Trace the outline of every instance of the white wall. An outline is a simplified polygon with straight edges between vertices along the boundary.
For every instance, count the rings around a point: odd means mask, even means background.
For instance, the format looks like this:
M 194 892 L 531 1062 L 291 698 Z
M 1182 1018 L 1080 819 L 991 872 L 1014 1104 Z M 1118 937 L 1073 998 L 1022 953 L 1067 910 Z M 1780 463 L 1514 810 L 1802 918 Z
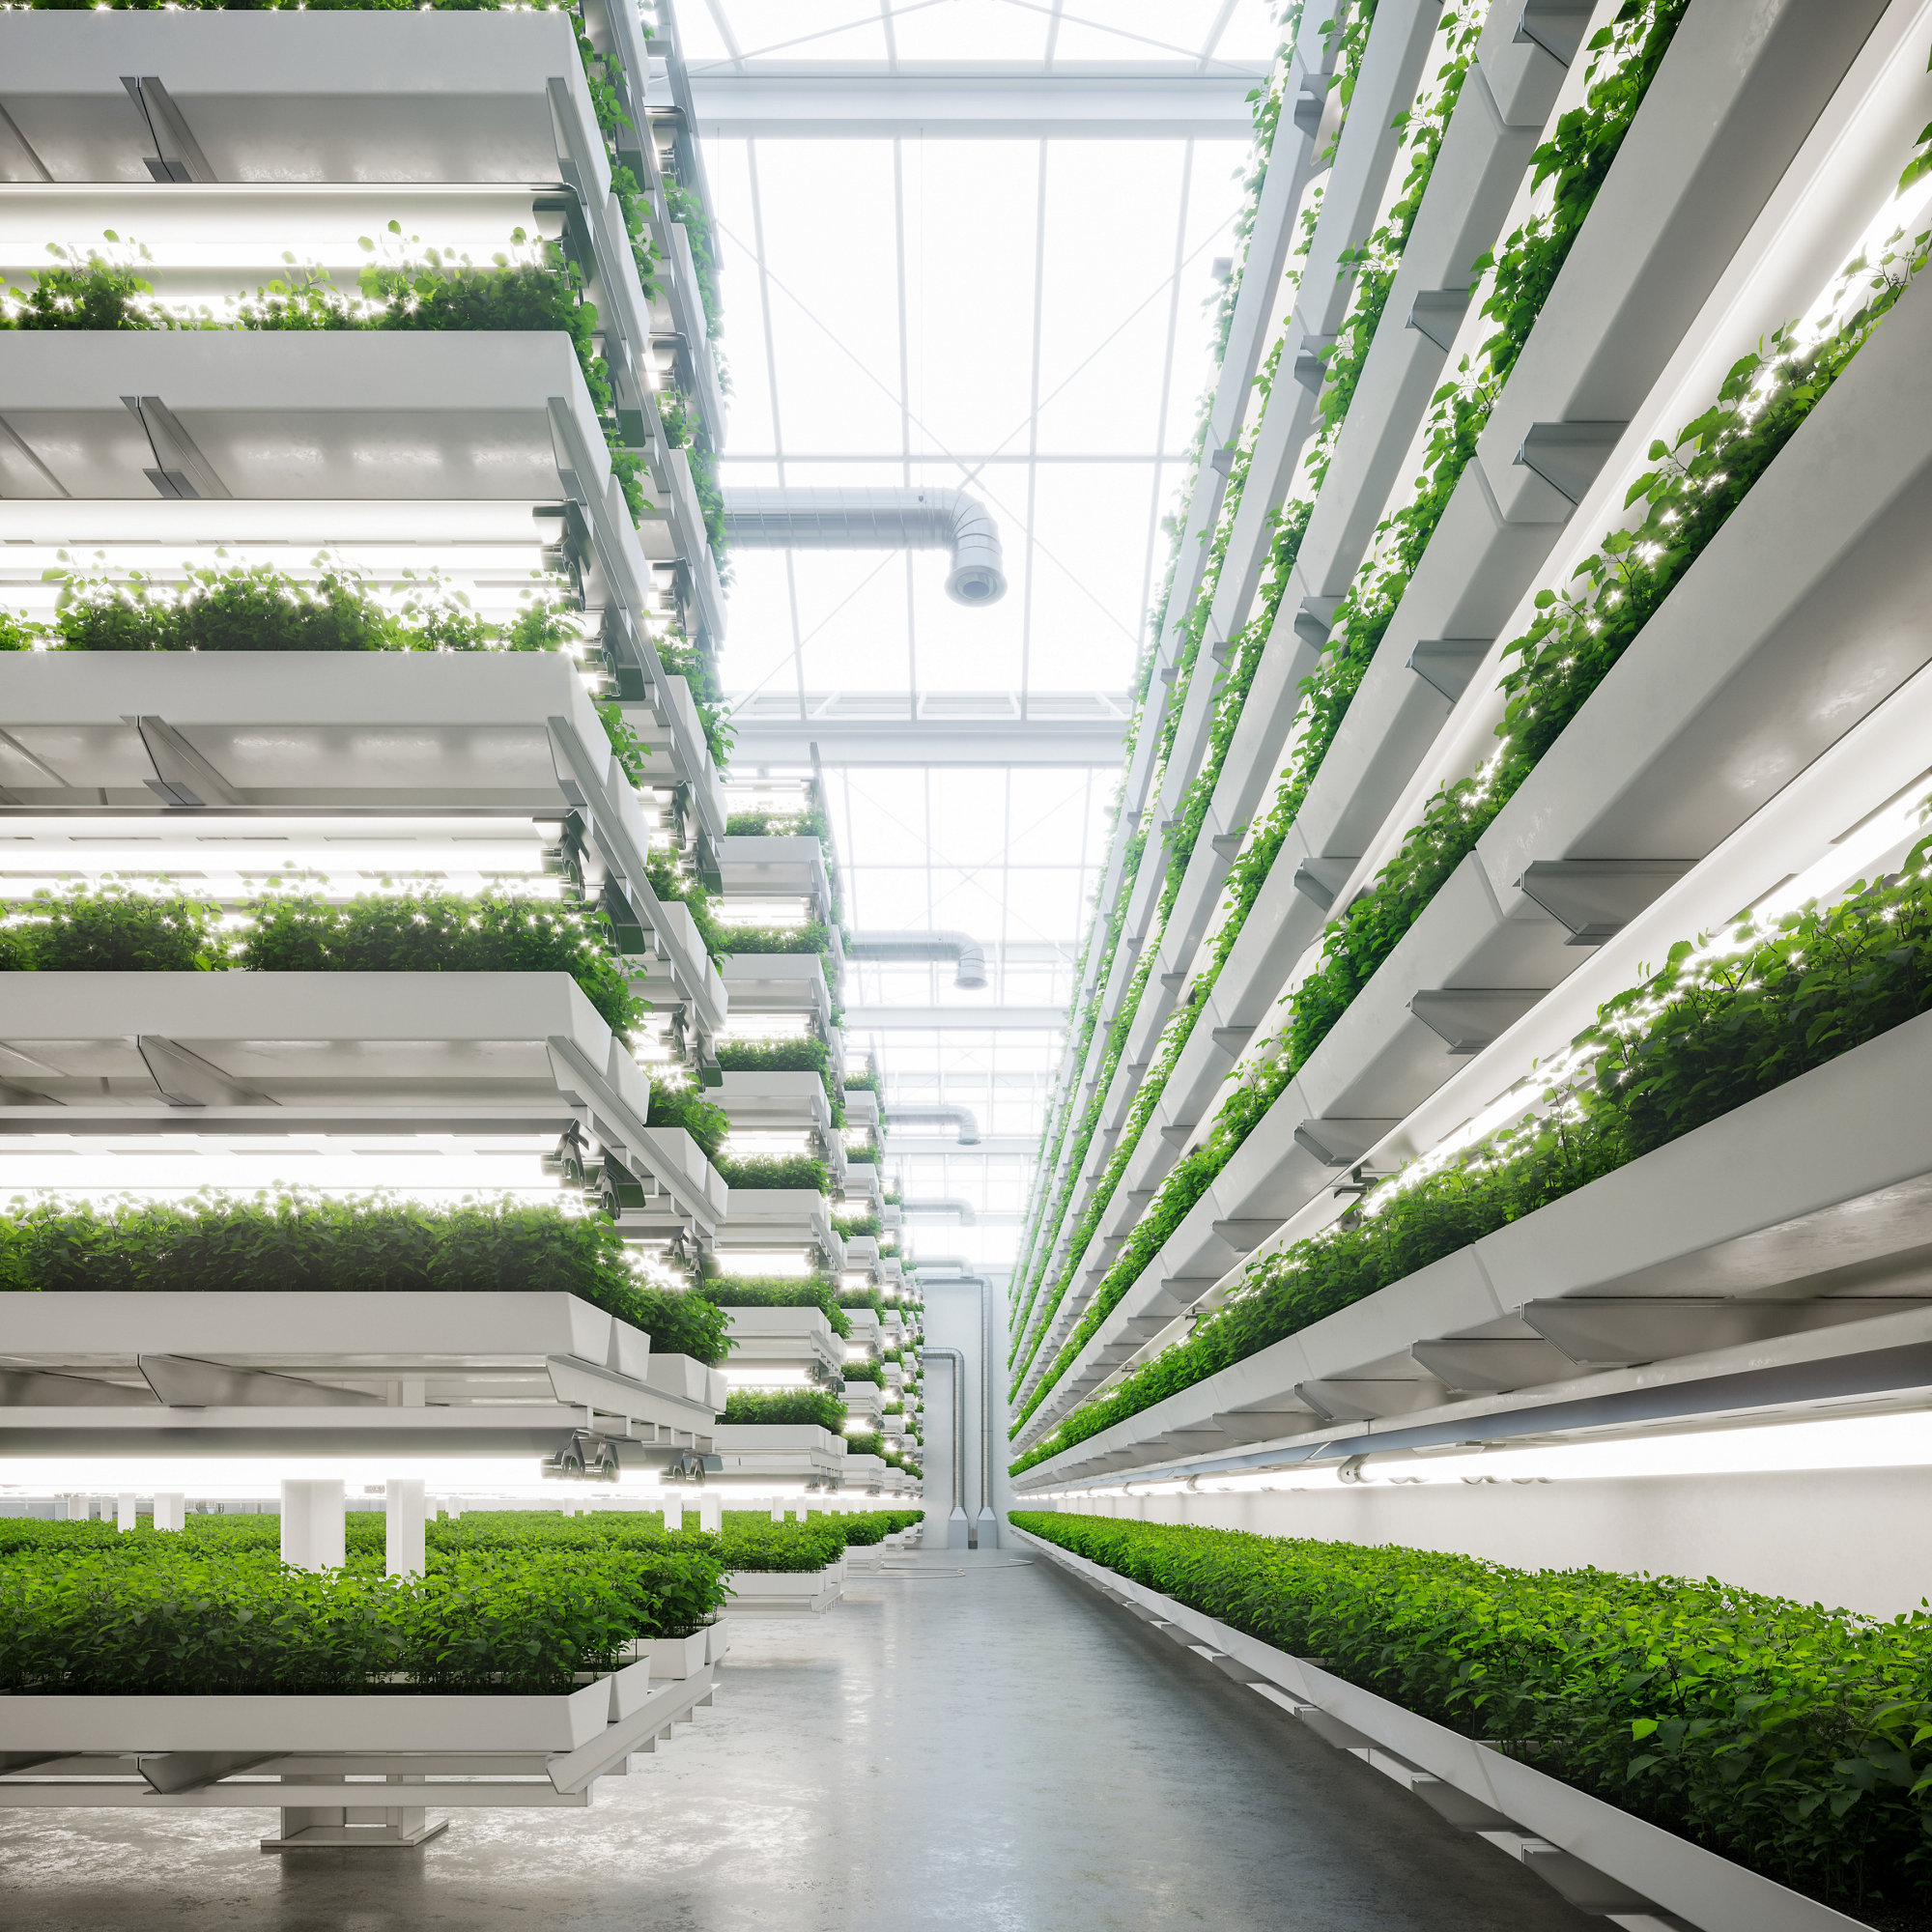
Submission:
M 1718 1577 L 1755 1591 L 1889 1616 L 1916 1608 L 1932 1593 L 1932 1562 L 1923 1526 L 1932 1517 L 1932 1468 L 1883 1468 L 1512 1484 L 1456 1484 L 1208 1496 L 1112 1497 L 1062 1508 L 1158 1521 L 1179 1521 L 1275 1535 L 1459 1550 L 1527 1569 L 1585 1567 Z
M 960 1349 L 966 1360 L 963 1425 L 964 1504 L 969 1520 L 977 1519 L 981 1504 L 981 1394 L 983 1364 L 980 1290 L 978 1282 L 924 1281 L 924 1349 Z M 922 1424 L 924 1435 L 925 1509 L 945 1515 L 951 1509 L 952 1363 L 928 1354 L 923 1366 L 928 1406 Z M 994 1363 L 992 1377 L 993 1508 L 1003 1515 L 1009 1504 L 1010 1483 L 1006 1473 L 1007 1424 L 1004 1313 L 1008 1275 L 1004 1270 L 983 1269 L 992 1300 Z

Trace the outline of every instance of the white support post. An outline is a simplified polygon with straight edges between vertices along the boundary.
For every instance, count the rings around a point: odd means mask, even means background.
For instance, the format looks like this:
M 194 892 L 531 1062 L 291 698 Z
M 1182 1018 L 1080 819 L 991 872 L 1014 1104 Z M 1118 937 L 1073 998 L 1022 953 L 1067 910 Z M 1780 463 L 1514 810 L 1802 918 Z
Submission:
M 785 1520 L 786 1513 L 781 1498 L 774 1498 L 770 1512 L 770 1520 L 775 1523 L 782 1523 Z
M 714 1494 L 700 1495 L 698 1507 L 700 1530 L 710 1534 L 721 1534 L 724 1506 L 722 1497 Z
M 426 1510 L 425 1482 L 421 1479 L 388 1479 L 385 1488 L 385 1574 L 394 1577 L 426 1575 Z
M 181 1492 L 157 1492 L 154 1499 L 154 1528 L 158 1531 L 181 1532 L 185 1527 L 185 1494 Z
M 346 1559 L 345 1489 L 341 1479 L 284 1481 L 281 1487 L 281 1557 L 286 1564 L 312 1571 L 343 1568 Z
M 137 1527 L 137 1495 L 132 1492 L 119 1492 L 117 1499 L 117 1524 L 121 1532 L 130 1532 Z

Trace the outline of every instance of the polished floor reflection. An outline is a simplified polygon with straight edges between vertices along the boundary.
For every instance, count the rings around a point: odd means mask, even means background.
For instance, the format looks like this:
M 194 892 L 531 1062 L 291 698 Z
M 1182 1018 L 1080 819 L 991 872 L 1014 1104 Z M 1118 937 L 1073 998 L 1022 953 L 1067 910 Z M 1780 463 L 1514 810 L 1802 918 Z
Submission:
M 1583 1932 L 1587 1919 L 1501 1853 L 1446 1826 L 1378 1774 L 1268 1712 L 1260 1700 L 1051 1569 L 1009 1553 L 891 1558 L 891 1575 L 857 1579 L 829 1617 L 742 1630 L 718 1706 L 623 1778 L 605 1780 L 591 1810 L 468 1813 L 422 1852 L 261 1854 L 270 1813 L 0 1813 L 0 1921 L 48 1932 L 909 1932 L 938 1926 L 1009 1932 L 1137 1932 L 1185 1925 L 1320 1932 Z

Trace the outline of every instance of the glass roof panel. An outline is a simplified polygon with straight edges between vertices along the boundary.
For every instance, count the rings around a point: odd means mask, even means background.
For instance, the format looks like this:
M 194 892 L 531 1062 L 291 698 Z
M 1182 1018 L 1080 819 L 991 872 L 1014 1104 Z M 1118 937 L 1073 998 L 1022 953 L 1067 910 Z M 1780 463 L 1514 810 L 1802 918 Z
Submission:
M 678 26 L 690 63 L 755 61 L 1053 62 L 1084 61 L 1175 63 L 1269 58 L 1279 39 L 1273 8 L 1258 0 L 1238 0 L 1231 9 L 1221 0 L 677 0 Z
M 1044 61 L 1051 14 L 1046 7 L 1019 7 L 1010 0 L 943 0 L 943 5 L 920 4 L 920 0 L 899 0 L 892 8 L 892 33 L 901 61 Z
M 1029 410 L 1035 296 L 1036 216 L 1039 190 L 1040 144 L 1035 141 L 961 140 L 904 142 L 907 238 L 905 271 L 909 332 L 910 405 L 917 446 L 940 454 L 999 449 L 1023 429 Z
M 1217 258 L 1231 256 L 1246 148 L 1233 139 L 921 138 L 888 132 L 868 139 L 708 138 L 704 148 L 722 242 L 733 395 L 723 483 L 967 488 L 998 517 L 1010 588 L 992 609 L 966 609 L 946 599 L 944 553 L 741 552 L 735 554 L 724 682 L 757 717 L 797 716 L 799 697 L 911 719 L 903 767 L 825 765 L 834 837 L 853 929 L 960 928 L 986 948 L 989 986 L 959 989 L 951 964 L 851 962 L 847 986 L 849 1054 L 879 1057 L 888 1101 L 972 1107 L 988 1146 L 958 1150 L 947 1129 L 901 1128 L 891 1152 L 909 1195 L 973 1202 L 980 1220 L 914 1216 L 919 1248 L 992 1264 L 1009 1258 L 1062 1036 L 1034 1017 L 1063 1008 L 1106 850 L 1113 770 L 1016 764 L 920 764 L 919 734 L 951 716 L 1011 717 L 1016 733 L 1076 709 L 1121 716 L 1167 544 L 1158 520 L 1175 508 L 1210 360 Z M 1268 57 L 1278 37 L 1266 0 L 917 0 L 893 6 L 892 54 L 903 62 L 1039 61 L 1160 65 Z M 887 61 L 886 34 L 862 0 L 678 0 L 691 58 Z M 987 1013 L 986 1027 L 871 1026 L 879 1007 Z
M 1055 48 L 1055 60 L 1151 61 L 1166 64 L 1198 60 L 1210 40 L 1220 8 L 1216 0 L 1064 0 Z
M 878 7 L 864 0 L 679 0 L 677 18 L 691 66 L 709 60 L 885 60 L 888 48 Z

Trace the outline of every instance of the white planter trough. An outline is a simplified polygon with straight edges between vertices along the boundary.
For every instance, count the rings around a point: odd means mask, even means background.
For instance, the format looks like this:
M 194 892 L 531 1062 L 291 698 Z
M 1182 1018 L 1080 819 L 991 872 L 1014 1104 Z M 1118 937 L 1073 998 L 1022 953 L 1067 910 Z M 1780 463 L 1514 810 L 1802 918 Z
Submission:
M 281 1829 L 262 1848 L 274 1851 L 322 1845 L 394 1848 L 419 1845 L 447 1827 L 428 1820 L 428 1808 L 587 1807 L 598 1776 L 622 1772 L 630 1753 L 648 1750 L 715 1695 L 715 1667 L 703 1659 L 711 1638 L 697 1635 L 697 1662 L 679 1679 L 657 1684 L 649 1656 L 559 1695 L 8 1696 L 0 1707 L 0 1808 L 270 1808 L 281 1812 Z M 410 1805 L 390 1803 L 406 1778 Z
M 822 1614 L 838 1600 L 843 1588 L 843 1561 L 815 1572 L 737 1572 L 724 1579 L 732 1591 L 731 1616 L 735 1618 L 772 1619 Z
M 685 1682 L 708 1663 L 709 1630 L 701 1629 L 682 1637 L 659 1637 L 639 1639 L 633 1644 L 633 1653 L 647 1662 L 652 1676 L 667 1682 Z
M 1475 1832 L 1535 1871 L 1574 1905 L 1631 1929 L 1687 1925 L 1700 1932 L 1858 1932 L 1860 1922 L 1513 1759 L 1015 1526 L 1013 1532 L 1027 1547 L 1134 1612 L 1332 1744 L 1350 1751 L 1408 1789 L 1452 1824 Z

